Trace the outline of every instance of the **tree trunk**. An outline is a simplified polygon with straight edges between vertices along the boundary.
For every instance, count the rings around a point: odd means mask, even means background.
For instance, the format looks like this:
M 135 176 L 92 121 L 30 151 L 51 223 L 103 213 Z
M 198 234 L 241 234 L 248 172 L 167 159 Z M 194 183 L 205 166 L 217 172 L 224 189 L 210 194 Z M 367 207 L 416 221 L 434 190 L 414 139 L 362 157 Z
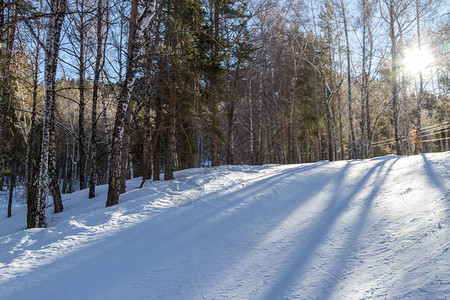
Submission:
M 40 167 L 38 182 L 38 196 L 37 211 L 35 215 L 35 221 L 32 227 L 37 227 L 41 228 L 46 227 L 46 214 L 45 216 L 47 191 L 46 187 L 47 175 L 49 169 L 56 165 L 55 156 L 50 157 L 54 149 L 54 137 L 52 137 L 52 130 L 54 134 L 54 116 L 56 75 L 57 65 L 60 43 L 60 37 L 66 9 L 66 0 L 51 0 L 50 7 L 51 16 L 48 23 L 46 43 L 45 74 L 44 73 L 45 87 L 45 109 L 43 127 L 42 148 L 41 152 Z M 57 192 L 52 184 L 52 190 L 54 193 L 54 201 L 57 200 L 57 194 L 59 194 L 59 188 Z M 60 208 L 62 211 L 62 201 L 60 206 L 55 204 L 55 210 Z
M 335 156 L 334 155 L 334 151 L 333 136 L 332 131 L 333 133 L 332 114 L 330 100 L 329 95 L 328 97 L 328 92 L 326 92 L 326 98 L 325 102 L 326 106 L 327 126 L 327 130 L 328 148 L 328 160 L 333 161 Z
M 257 144 L 257 164 L 262 164 L 263 162 L 263 153 L 262 132 L 262 122 L 263 102 L 262 98 L 263 94 L 263 83 L 262 66 L 260 66 L 259 69 L 259 79 L 258 100 L 258 105 L 257 109 L 258 115 L 258 123 Z
M 169 180 L 173 179 L 173 168 L 175 152 L 176 142 L 175 132 L 177 96 L 177 92 L 174 80 L 174 78 L 170 78 L 170 93 L 169 98 L 168 117 L 167 138 L 167 142 L 165 160 L 165 167 L 164 180 Z M 173 68 L 170 76 L 173 77 Z
M 138 0 L 132 0 L 130 15 L 129 34 L 127 54 L 127 62 L 125 78 L 120 91 L 114 127 L 112 136 L 110 158 L 109 166 L 108 193 L 106 205 L 108 207 L 119 203 L 119 198 L 121 186 L 120 182 L 121 174 L 122 142 L 125 119 L 131 97 L 131 92 L 133 88 L 135 79 L 135 62 L 138 52 L 138 48 L 136 42 L 137 38 L 141 36 L 143 32 L 147 27 L 153 15 L 155 7 L 155 2 L 153 2 L 153 7 L 146 7 L 138 25 Z
M 393 108 L 394 128 L 395 137 L 396 155 L 402 155 L 402 148 L 399 127 L 398 95 L 397 76 L 398 70 L 398 53 L 396 36 L 395 29 L 395 24 L 396 20 L 395 13 L 394 0 L 390 0 L 389 5 L 389 12 L 390 18 L 389 22 L 390 30 L 391 50 L 392 62 L 392 104 Z
M 219 91 L 218 87 L 220 78 L 216 75 L 218 74 L 213 74 L 212 85 L 212 142 L 211 146 L 212 156 L 212 166 L 219 166 L 218 151 L 218 143 L 219 121 Z M 214 38 L 212 41 L 212 60 L 213 64 L 219 64 L 219 29 L 220 7 L 220 0 L 214 0 L 213 27 L 214 25 Z
M 132 98 L 130 97 L 126 113 L 122 141 L 121 165 L 120 180 L 120 194 L 125 193 L 126 189 L 127 170 L 129 166 L 129 156 L 130 142 L 131 130 L 132 108 Z
M 229 101 L 228 108 L 228 116 L 227 121 L 228 119 L 227 130 L 227 134 L 226 153 L 226 164 L 228 165 L 232 165 L 233 163 L 233 126 L 234 114 L 235 106 L 234 99 L 233 99 Z
M 125 78 L 121 88 L 117 109 L 111 144 L 111 150 L 109 166 L 108 194 L 107 198 L 106 207 L 111 206 L 119 203 L 121 169 L 122 147 L 122 139 L 126 114 L 129 105 L 131 88 L 132 88 L 134 81 L 134 62 L 136 53 L 135 34 L 137 28 L 138 6 L 138 0 L 132 0 L 130 16 L 129 35 L 127 55 L 127 66 Z
M 48 160 L 49 166 L 48 164 L 49 172 L 49 189 L 53 199 L 54 209 L 55 214 L 63 211 L 63 206 L 59 184 L 58 177 L 58 172 L 56 158 L 56 138 L 54 120 L 54 106 L 51 111 L 53 111 L 51 119 L 51 124 L 49 130 L 49 156 Z
M 367 110 L 365 106 L 366 106 L 366 97 L 365 93 L 366 83 L 366 42 L 367 38 L 366 35 L 367 19 L 367 15 L 366 0 L 362 0 L 362 44 L 362 56 L 361 69 L 362 67 L 361 76 L 361 121 L 360 125 L 361 129 L 361 134 L 362 146 L 361 150 L 362 158 L 367 158 L 368 153 L 367 152 L 367 141 L 368 137 L 367 132 L 367 121 L 366 123 L 367 118 L 366 114 Z
M 254 140 L 254 134 L 253 115 L 253 108 L 252 89 L 252 78 L 250 78 L 249 81 L 249 90 L 248 88 L 249 93 L 248 97 L 249 101 L 249 117 L 250 145 L 250 151 L 251 159 L 250 157 L 251 164 L 255 164 L 254 153 L 254 147 L 255 149 Z
M 212 135 L 211 142 L 212 160 L 211 165 L 213 166 L 217 166 L 219 165 L 218 160 L 218 136 L 219 125 L 218 127 L 219 120 L 218 105 L 215 103 L 213 103 L 212 112 Z
M 416 130 L 417 134 L 417 139 L 422 142 L 422 134 L 421 130 L 422 124 L 421 116 L 422 112 L 422 99 L 424 94 L 423 87 L 423 79 L 422 72 L 420 69 L 419 74 L 419 92 L 417 95 L 417 126 Z M 418 49 L 420 53 L 421 47 L 420 23 L 419 5 L 419 1 L 415 0 L 416 16 L 416 27 L 417 37 Z M 424 148 L 428 153 L 428 144 L 423 141 L 425 145 L 424 144 Z
M 141 187 L 146 180 L 150 179 L 152 175 L 151 156 L 151 149 L 152 135 L 150 119 L 150 96 L 146 94 L 144 101 L 145 101 L 144 106 L 144 121 L 143 119 L 144 127 L 144 138 L 143 145 L 142 168 L 142 182 Z
M 14 162 L 11 168 L 10 182 L 9 191 L 8 207 L 7 216 L 8 218 L 12 216 L 12 206 L 13 194 L 16 182 L 16 173 L 15 175 L 16 168 Z
M 279 113 L 278 97 L 276 97 L 275 89 L 274 70 L 272 66 L 271 68 L 271 80 L 272 98 L 272 102 L 274 106 L 275 122 L 274 126 L 275 126 L 274 134 L 275 144 L 277 144 L 276 151 L 278 150 L 279 152 L 277 156 L 277 163 L 281 163 L 282 164 L 286 163 L 285 155 L 284 150 L 284 146 Z M 279 156 L 279 161 L 278 159 Z
M 175 84 L 174 82 L 171 82 L 169 103 L 168 114 L 167 142 L 167 146 L 165 160 L 165 167 L 164 180 L 169 180 L 173 179 L 173 167 L 175 151 L 176 141 L 175 134 L 176 110 L 177 94 Z
M 372 150 L 370 144 L 371 146 L 371 138 L 372 134 L 371 129 L 371 112 L 369 104 L 370 104 L 370 92 L 369 88 L 370 80 L 370 76 L 372 68 L 373 58 L 373 38 L 370 20 L 366 20 L 368 33 L 369 45 L 368 69 L 365 75 L 365 106 L 366 110 L 365 114 L 367 143 L 366 148 L 367 157 L 371 157 Z
M 317 137 L 315 143 L 314 141 L 315 147 L 315 161 L 317 161 L 321 160 L 321 155 L 322 151 L 321 146 L 322 142 L 321 141 L 321 129 L 319 124 L 320 116 L 321 115 L 319 102 L 318 95 L 318 91 L 317 72 L 314 68 L 313 77 L 314 96 L 315 110 L 317 122 L 315 123 Z
M 96 59 L 94 69 L 94 74 L 92 102 L 91 123 L 90 158 L 89 156 L 90 164 L 89 189 L 89 198 L 95 197 L 95 188 L 97 181 L 97 165 L 96 161 L 97 151 L 97 110 L 98 92 L 101 69 L 102 69 L 101 63 L 101 59 L 103 54 L 103 40 L 102 36 L 103 18 L 103 0 L 98 0 L 97 13 L 97 40 Z
M 290 102 L 289 117 L 289 161 L 287 161 L 291 164 L 296 163 L 296 150 L 297 152 L 296 145 L 296 133 L 294 132 L 295 114 L 295 85 L 297 76 L 296 71 L 296 65 L 295 56 L 294 59 L 294 69 L 295 76 L 294 74 L 294 79 L 291 80 Z
M 69 155 L 69 159 L 67 164 L 67 183 L 68 181 L 67 193 L 72 193 L 74 192 L 73 185 L 73 159 L 72 155 Z
M 37 143 L 38 134 L 38 129 L 36 125 L 37 105 L 38 84 L 39 64 L 39 55 L 40 49 L 39 42 L 36 40 L 36 50 L 33 74 L 33 91 L 32 96 L 33 102 L 32 106 L 31 127 L 28 140 L 27 151 L 26 184 L 27 221 L 27 228 L 31 228 L 34 227 L 35 221 L 35 214 L 37 210 L 38 193 L 37 186 L 37 169 L 39 154 L 39 149 Z M 40 39 L 40 29 L 37 33 L 37 38 Z
M 334 150 L 335 146 L 333 142 L 334 141 L 333 136 L 334 123 L 333 123 L 331 103 L 330 102 L 332 95 L 327 83 L 327 81 L 323 72 L 322 67 L 321 53 L 318 57 L 319 59 L 319 72 L 321 76 L 324 90 L 325 103 L 326 107 L 327 130 L 328 152 L 328 159 L 329 161 L 333 161 L 335 156 L 334 154 Z
M 170 62 L 170 67 L 168 77 L 169 83 L 169 94 L 168 117 L 168 122 L 166 144 L 165 167 L 164 180 L 169 180 L 174 179 L 173 174 L 174 163 L 176 144 L 176 111 L 178 94 L 177 85 L 177 75 L 178 67 L 176 58 L 172 58 Z M 179 13 L 180 5 L 180 1 L 175 0 L 173 8 L 173 19 L 170 25 L 169 34 L 170 49 L 174 52 L 178 51 L 179 47 L 178 35 L 176 31 L 178 18 L 177 15 Z M 213 154 L 214 156 L 214 149 Z
M 352 97 L 351 92 L 351 64 L 350 47 L 348 34 L 347 21 L 343 0 L 341 0 L 341 5 L 343 17 L 344 25 L 344 31 L 346 40 L 347 56 L 347 70 L 348 92 L 348 97 L 349 119 L 349 125 L 350 135 L 351 141 L 350 139 L 352 153 L 351 158 L 355 158 L 356 154 L 356 150 L 355 135 L 353 121 Z
M 339 140 L 338 138 L 339 143 L 336 143 L 336 148 L 339 148 L 339 152 L 338 150 L 335 151 L 339 153 L 339 155 L 335 155 L 337 159 L 341 160 L 345 159 L 345 152 L 344 145 L 343 130 L 342 113 L 343 111 L 341 99 L 341 94 L 340 90 L 337 96 L 337 110 L 338 116 L 339 136 Z M 338 35 L 337 40 L 338 44 L 337 45 L 338 49 L 339 65 L 339 73 L 336 69 L 336 65 L 334 65 L 335 79 L 335 86 L 339 86 L 339 78 L 342 78 L 342 71 L 343 69 L 342 64 L 341 37 L 342 36 Z M 338 22 L 338 20 L 335 21 Z
M 80 191 L 86 188 L 85 172 L 86 158 L 85 143 L 86 145 L 85 136 L 84 126 L 85 112 L 85 68 L 86 70 L 85 61 L 85 35 L 84 4 L 84 0 L 81 0 L 81 4 L 79 16 L 80 16 L 80 24 L 78 25 L 79 37 L 79 49 L 80 53 L 79 58 L 79 114 L 78 124 L 79 132 L 78 138 L 79 163 L 79 169 Z
M 160 169 L 161 151 L 161 147 L 162 113 L 162 101 L 160 93 L 162 92 L 162 88 L 160 85 L 159 91 L 155 99 L 155 131 L 154 135 L 153 164 L 153 181 L 157 181 L 160 180 Z M 162 84 L 162 80 L 160 80 L 160 84 Z
M 110 142 L 110 132 L 108 119 L 107 112 L 107 106 L 105 96 L 101 97 L 102 105 L 103 108 L 101 112 L 104 124 L 103 124 L 105 135 L 104 133 L 106 143 L 107 145 L 107 166 L 106 170 L 105 175 L 102 180 L 103 182 L 107 182 L 109 179 L 109 175 L 111 156 L 111 146 L 112 146 Z

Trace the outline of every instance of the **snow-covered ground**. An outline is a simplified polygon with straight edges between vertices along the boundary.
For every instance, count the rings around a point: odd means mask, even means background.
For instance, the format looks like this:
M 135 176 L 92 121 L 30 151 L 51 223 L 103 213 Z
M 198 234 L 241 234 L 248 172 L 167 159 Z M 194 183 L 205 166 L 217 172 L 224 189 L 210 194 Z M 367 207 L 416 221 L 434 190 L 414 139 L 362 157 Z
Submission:
M 64 196 L 65 211 L 54 216 L 51 206 L 48 211 L 49 228 L 24 230 L 27 209 L 24 205 L 13 207 L 13 218 L 6 219 L 6 208 L 0 213 L 0 299 L 373 299 L 450 299 L 450 152 L 406 157 L 388 156 L 374 159 L 293 165 L 236 166 L 185 170 L 175 173 L 176 181 L 149 182 L 139 190 L 140 179 L 129 180 L 127 193 L 121 196 L 119 205 L 105 209 L 106 186 L 99 186 L 97 198 L 88 199 L 86 190 Z

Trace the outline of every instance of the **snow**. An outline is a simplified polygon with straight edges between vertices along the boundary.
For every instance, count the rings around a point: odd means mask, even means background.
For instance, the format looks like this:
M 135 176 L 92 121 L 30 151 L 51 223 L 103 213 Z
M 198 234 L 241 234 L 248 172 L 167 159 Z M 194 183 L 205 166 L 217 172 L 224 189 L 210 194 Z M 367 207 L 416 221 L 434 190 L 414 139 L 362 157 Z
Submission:
M 13 206 L 13 217 L 7 219 L 5 208 L 0 213 L 0 299 L 379 299 L 447 299 L 450 294 L 450 233 L 450 152 L 407 157 L 389 156 L 373 159 L 293 165 L 235 166 L 184 170 L 175 173 L 176 181 L 147 182 L 140 190 L 140 178 L 128 181 L 127 192 L 121 196 L 119 205 L 105 208 L 107 186 L 99 186 L 97 198 L 89 199 L 87 190 L 64 196 L 64 212 L 55 215 L 48 209 L 49 228 L 25 230 L 26 205 Z

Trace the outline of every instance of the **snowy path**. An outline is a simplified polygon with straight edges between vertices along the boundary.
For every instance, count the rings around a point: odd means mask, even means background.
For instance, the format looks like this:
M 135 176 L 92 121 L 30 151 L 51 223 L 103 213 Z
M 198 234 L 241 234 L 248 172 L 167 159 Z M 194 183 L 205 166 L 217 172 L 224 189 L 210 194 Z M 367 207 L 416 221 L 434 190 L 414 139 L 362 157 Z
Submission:
M 445 299 L 450 293 L 450 152 L 401 158 L 390 156 L 363 161 L 321 162 L 314 164 L 274 166 L 225 166 L 214 169 L 194 169 L 177 172 L 175 182 L 147 183 L 143 189 L 135 189 L 139 180 L 129 181 L 128 192 L 121 197 L 121 205 L 104 209 L 106 186 L 99 187 L 100 194 L 93 200 L 87 199 L 87 190 L 66 196 L 65 212 L 55 216 L 47 229 L 18 231 L 23 225 L 26 207 L 15 207 L 13 219 L 7 220 L 3 213 L 0 217 L 0 299 L 372 299 Z

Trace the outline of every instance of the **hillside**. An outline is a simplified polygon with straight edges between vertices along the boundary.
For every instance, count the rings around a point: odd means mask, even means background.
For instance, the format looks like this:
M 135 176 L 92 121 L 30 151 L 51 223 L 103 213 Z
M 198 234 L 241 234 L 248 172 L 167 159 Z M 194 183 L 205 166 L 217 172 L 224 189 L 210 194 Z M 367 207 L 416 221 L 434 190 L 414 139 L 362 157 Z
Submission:
M 64 196 L 65 212 L 55 215 L 48 209 L 48 229 L 25 230 L 26 205 L 13 207 L 13 218 L 6 219 L 6 209 L 0 213 L 0 299 L 345 299 L 445 299 L 450 292 L 450 152 L 407 157 L 387 156 L 373 159 L 293 165 L 233 166 L 183 170 L 175 173 L 176 181 L 148 182 L 141 190 L 139 178 L 128 181 L 127 193 L 121 196 L 119 205 L 105 209 L 107 186 L 99 186 L 97 198 L 88 199 L 86 190 Z

